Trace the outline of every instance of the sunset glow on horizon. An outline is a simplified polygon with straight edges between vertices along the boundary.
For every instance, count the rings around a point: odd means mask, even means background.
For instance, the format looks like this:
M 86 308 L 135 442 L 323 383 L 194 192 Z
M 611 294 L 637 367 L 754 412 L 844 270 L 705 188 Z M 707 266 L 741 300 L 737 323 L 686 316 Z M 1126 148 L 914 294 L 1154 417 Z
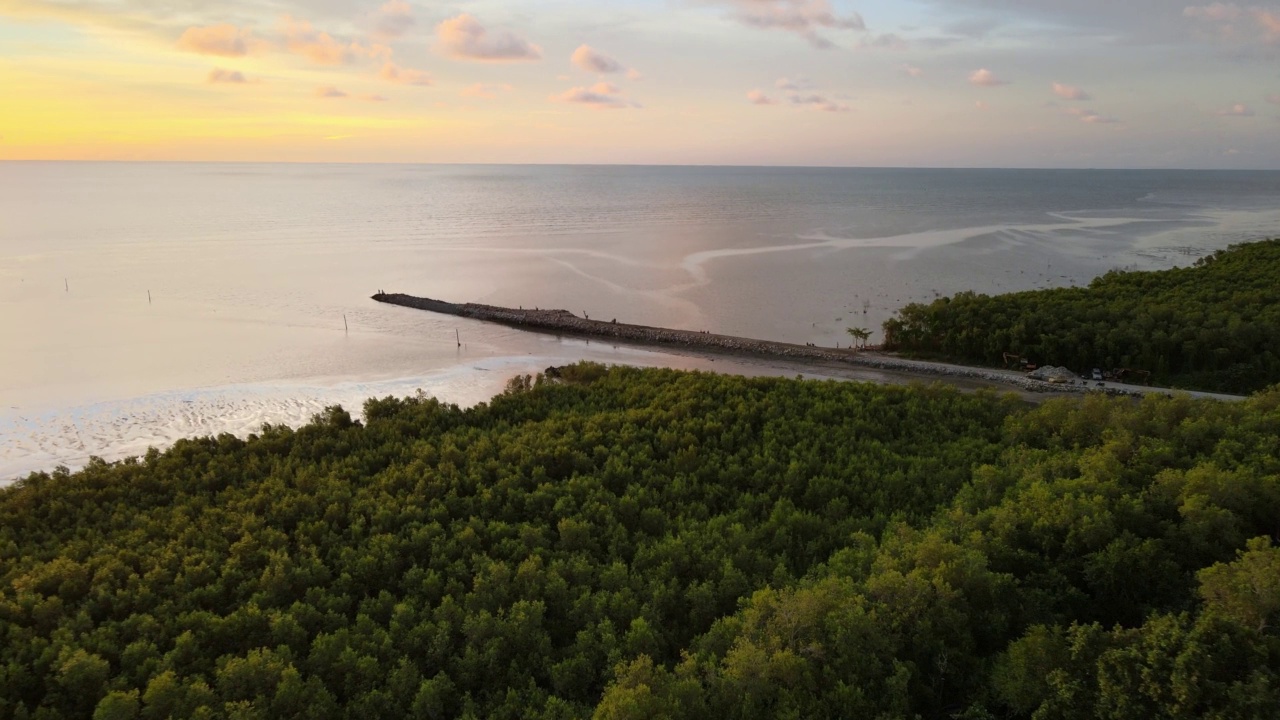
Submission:
M 1155 0 L 1055 0 L 1030 7 L 1014 0 L 620 0 L 519 3 L 500 0 L 448 3 L 419 1 L 233 0 L 213 6 L 183 0 L 161 9 L 140 0 L 0 0 L 0 160 L 94 160 L 582 163 L 912 166 L 1280 168 L 1280 4 Z

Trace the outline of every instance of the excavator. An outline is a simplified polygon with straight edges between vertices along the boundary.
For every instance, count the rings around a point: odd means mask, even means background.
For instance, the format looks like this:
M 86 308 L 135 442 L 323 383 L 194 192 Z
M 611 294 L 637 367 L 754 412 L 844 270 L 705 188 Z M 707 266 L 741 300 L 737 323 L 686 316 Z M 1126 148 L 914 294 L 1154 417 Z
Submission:
M 1027 371 L 1031 371 L 1037 369 L 1037 365 L 1029 362 L 1026 358 L 1014 353 L 1004 352 L 1002 355 L 1006 368 L 1019 369 Z
M 1108 373 L 1109 377 L 1116 381 L 1143 384 L 1148 384 L 1150 380 L 1151 371 L 1127 368 L 1116 368 Z

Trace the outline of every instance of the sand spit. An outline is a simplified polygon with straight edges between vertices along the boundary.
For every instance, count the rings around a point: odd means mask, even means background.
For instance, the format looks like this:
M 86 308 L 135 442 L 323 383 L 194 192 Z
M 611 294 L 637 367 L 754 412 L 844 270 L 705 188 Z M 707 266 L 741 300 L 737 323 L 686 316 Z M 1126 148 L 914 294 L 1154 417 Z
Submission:
M 827 348 L 716 334 L 708 332 L 655 327 L 580 317 L 566 310 L 510 308 L 476 303 L 461 304 L 398 293 L 379 293 L 372 296 L 375 301 L 410 308 L 492 322 L 527 330 L 608 340 L 622 343 L 697 351 L 737 357 L 747 356 L 825 364 L 833 363 L 913 375 L 923 379 L 976 381 L 980 383 L 1009 386 L 1025 392 L 1058 394 L 1099 392 L 1112 395 L 1139 396 L 1155 392 L 1169 394 L 1169 390 L 1111 383 L 1104 385 L 1051 383 L 1028 378 L 1023 373 L 907 359 L 868 350 Z

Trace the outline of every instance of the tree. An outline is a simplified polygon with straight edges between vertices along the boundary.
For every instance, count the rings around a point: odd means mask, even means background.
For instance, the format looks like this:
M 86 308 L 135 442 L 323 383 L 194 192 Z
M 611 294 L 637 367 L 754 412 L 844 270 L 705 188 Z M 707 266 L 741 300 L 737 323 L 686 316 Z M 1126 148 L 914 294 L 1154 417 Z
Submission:
M 847 328 L 847 332 L 853 339 L 855 344 L 860 343 L 860 346 L 865 348 L 871 334 L 869 330 L 865 328 L 858 327 L 856 328 Z

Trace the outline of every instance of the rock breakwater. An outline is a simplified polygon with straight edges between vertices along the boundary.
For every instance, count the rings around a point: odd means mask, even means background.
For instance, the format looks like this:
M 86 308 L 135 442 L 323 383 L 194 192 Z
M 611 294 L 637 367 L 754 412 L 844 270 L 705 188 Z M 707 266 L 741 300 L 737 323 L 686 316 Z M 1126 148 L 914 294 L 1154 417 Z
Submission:
M 941 363 L 911 360 L 864 350 L 827 348 L 724 335 L 714 333 L 620 323 L 615 320 L 602 321 L 577 316 L 566 310 L 510 308 L 476 303 L 461 304 L 398 293 L 380 293 L 371 296 L 373 300 L 388 304 L 501 324 L 527 330 L 610 340 L 626 344 L 679 348 L 731 355 L 846 364 L 856 366 L 941 379 L 960 378 L 1007 385 L 1033 392 L 1068 393 L 1103 392 L 1116 395 L 1142 395 L 1144 391 L 1110 387 L 1065 386 L 1032 379 L 1017 373 Z

